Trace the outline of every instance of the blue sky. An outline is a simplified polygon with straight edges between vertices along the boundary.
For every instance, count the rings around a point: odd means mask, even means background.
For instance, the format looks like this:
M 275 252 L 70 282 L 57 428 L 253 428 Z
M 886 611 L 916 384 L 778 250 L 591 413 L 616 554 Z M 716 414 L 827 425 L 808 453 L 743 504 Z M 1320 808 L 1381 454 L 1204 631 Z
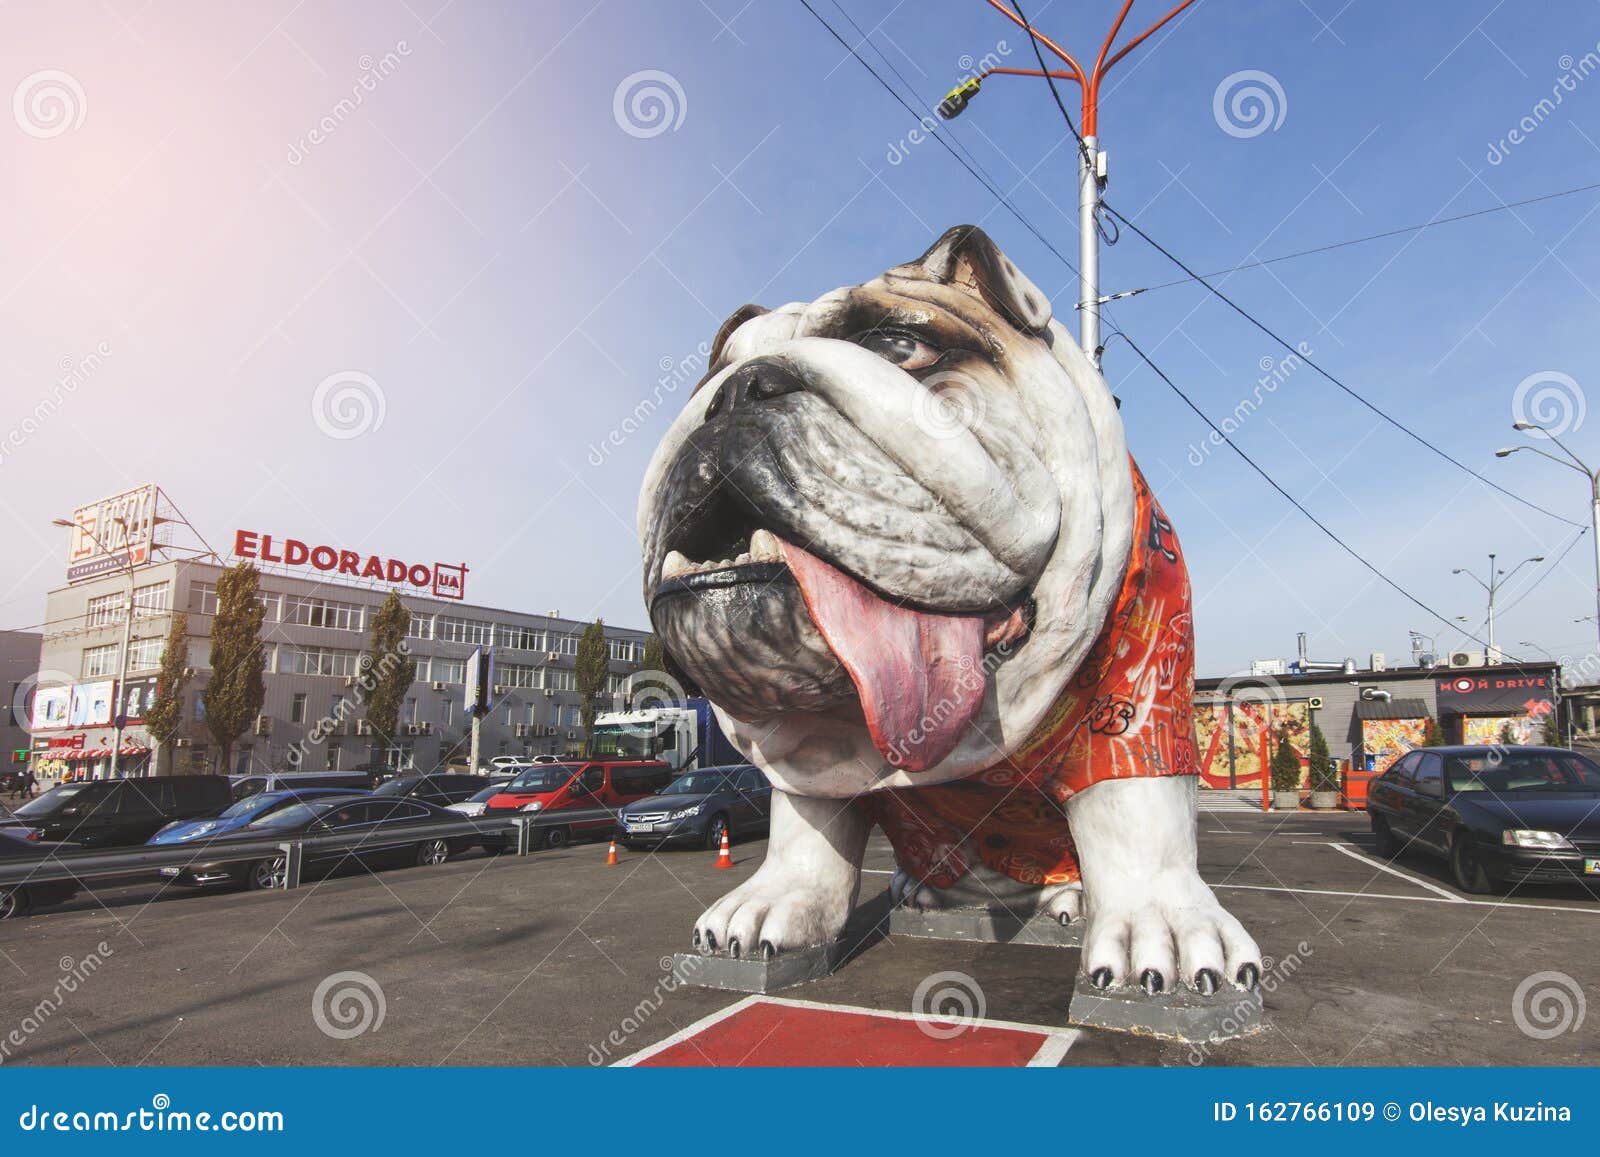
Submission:
M 6 381 L 0 459 L 0 626 L 25 627 L 42 619 L 43 593 L 61 581 L 65 544 L 48 520 L 127 483 L 159 480 L 219 547 L 242 525 L 430 561 L 468 561 L 472 601 L 643 625 L 632 513 L 645 461 L 683 395 L 677 391 L 601 454 L 594 452 L 738 304 L 808 299 L 916 255 L 949 224 L 980 222 L 1070 317 L 1076 278 L 933 141 L 900 148 L 914 122 L 797 2 L 261 4 L 242 10 L 114 0 L 98 8 L 13 4 L 1 15 L 0 74 L 14 110 L 0 125 L 0 372 Z M 1600 51 L 1600 6 L 1585 0 L 1542 4 L 1203 0 L 1114 71 L 1102 99 L 1101 139 L 1110 152 L 1110 201 L 1197 268 L 1210 270 L 1600 180 L 1600 75 L 1579 75 Z M 1468 464 L 1580 524 L 1588 521 L 1583 480 L 1529 453 L 1501 462 L 1519 382 L 1600 384 L 1600 194 L 1589 193 L 1227 277 L 1226 291 L 1353 386 Z M 1482 590 L 1451 569 L 1546 554 L 1503 593 L 1498 640 L 1507 651 L 1592 652 L 1593 546 L 1569 526 L 1514 504 L 1434 457 L 1301 366 L 1239 424 L 1237 441 L 1364 556 L 1447 617 L 1483 618 Z M 1463 643 L 1345 556 L 1224 449 L 1196 452 L 1207 431 L 1122 344 L 1105 360 L 1137 456 L 1183 537 L 1196 588 L 1200 672 L 1223 675 L 1259 656 L 1288 655 L 1304 629 L 1318 658 L 1407 653 L 1407 629 Z M 950 130 L 1056 248 L 1076 254 L 1072 151 L 1042 81 L 996 77 Z M 931 104 L 962 74 L 964 56 L 1033 65 L 1022 35 L 979 0 L 897 5 L 815 0 L 834 25 L 896 84 Z M 1192 284 L 1121 301 L 1111 315 L 1212 415 L 1230 414 L 1280 349 Z M 1274 129 L 1230 135 L 1213 114 L 1219 84 L 1242 71 L 1266 72 L 1283 93 Z M 672 126 L 626 132 L 614 110 L 619 85 L 647 70 L 671 77 Z M 1036 0 L 1028 15 L 1058 39 L 1090 56 L 1115 5 Z M 1102 254 L 1107 291 L 1164 283 L 1180 274 L 1131 234 Z M 330 377 L 382 400 L 357 437 L 330 438 L 313 405 Z M 98 349 L 97 368 L 42 420 L 29 419 L 62 372 Z M 67 128 L 21 99 L 66 74 Z M 1600 457 L 1597 416 L 1569 428 L 1568 445 Z M 1530 115 L 1537 126 L 1492 163 L 1490 148 Z M 1534 112 L 1567 75 L 1559 107 Z

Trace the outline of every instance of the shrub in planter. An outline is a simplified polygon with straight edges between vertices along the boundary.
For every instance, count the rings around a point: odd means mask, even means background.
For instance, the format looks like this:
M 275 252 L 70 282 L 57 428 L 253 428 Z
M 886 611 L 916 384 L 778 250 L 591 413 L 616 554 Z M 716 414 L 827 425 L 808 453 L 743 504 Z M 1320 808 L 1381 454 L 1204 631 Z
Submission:
M 1310 803 L 1313 808 L 1334 808 L 1338 807 L 1340 786 L 1338 767 L 1329 752 L 1326 737 L 1314 722 L 1311 726 L 1308 766 L 1311 794 Z
M 1274 794 L 1274 809 L 1291 810 L 1299 808 L 1300 796 L 1301 763 L 1286 733 L 1282 733 L 1270 762 L 1270 781 Z

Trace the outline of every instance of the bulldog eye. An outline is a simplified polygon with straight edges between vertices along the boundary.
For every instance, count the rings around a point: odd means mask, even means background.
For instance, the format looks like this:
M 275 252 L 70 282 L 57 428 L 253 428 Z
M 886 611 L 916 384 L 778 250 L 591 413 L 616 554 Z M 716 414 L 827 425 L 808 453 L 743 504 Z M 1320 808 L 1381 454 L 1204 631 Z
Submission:
M 857 338 L 857 344 L 905 370 L 914 370 L 929 367 L 943 355 L 943 350 L 924 341 L 914 335 L 899 331 L 872 331 Z

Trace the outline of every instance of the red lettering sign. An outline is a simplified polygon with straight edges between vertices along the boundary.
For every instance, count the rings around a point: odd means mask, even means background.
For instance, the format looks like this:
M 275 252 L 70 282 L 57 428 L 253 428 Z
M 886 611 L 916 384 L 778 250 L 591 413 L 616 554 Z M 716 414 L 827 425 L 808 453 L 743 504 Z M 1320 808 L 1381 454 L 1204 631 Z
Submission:
M 437 563 L 430 567 L 423 564 L 409 564 L 402 559 L 363 553 L 325 544 L 311 545 L 295 538 L 286 538 L 276 545 L 272 535 L 256 531 L 240 529 L 235 532 L 233 556 L 243 559 L 253 559 L 284 566 L 310 566 L 320 571 L 335 571 L 340 574 L 392 585 L 407 584 L 436 598 L 464 601 L 467 566 Z

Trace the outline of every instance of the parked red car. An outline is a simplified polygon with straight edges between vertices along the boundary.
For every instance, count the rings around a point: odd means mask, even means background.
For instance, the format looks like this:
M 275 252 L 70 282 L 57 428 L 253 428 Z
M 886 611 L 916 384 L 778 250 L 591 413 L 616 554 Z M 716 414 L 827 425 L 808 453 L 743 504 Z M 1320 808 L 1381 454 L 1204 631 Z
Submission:
M 577 838 L 605 835 L 613 832 L 618 811 L 626 804 L 659 793 L 673 778 L 672 766 L 663 761 L 603 761 L 597 760 L 538 764 L 527 768 L 487 802 L 486 818 L 504 817 L 512 813 L 542 814 L 559 813 L 558 822 L 540 822 L 538 834 L 541 847 L 560 847 Z

